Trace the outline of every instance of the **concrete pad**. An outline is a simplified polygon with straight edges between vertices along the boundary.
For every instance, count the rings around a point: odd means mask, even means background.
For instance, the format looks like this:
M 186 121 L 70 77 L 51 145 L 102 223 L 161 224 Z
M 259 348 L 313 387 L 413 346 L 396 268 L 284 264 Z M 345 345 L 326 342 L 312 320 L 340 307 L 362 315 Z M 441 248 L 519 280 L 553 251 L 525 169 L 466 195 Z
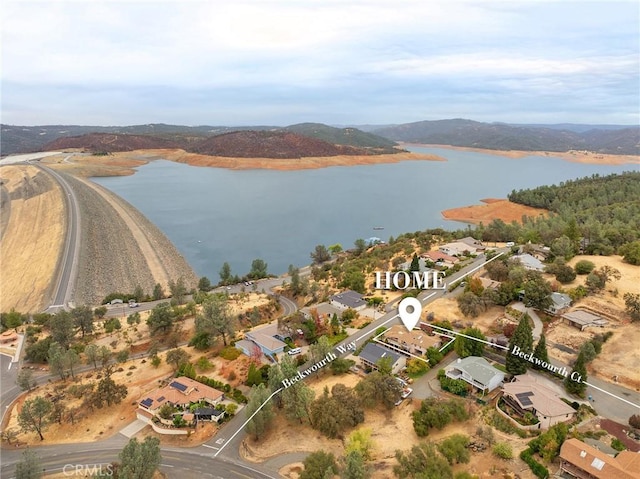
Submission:
M 120 430 L 120 434 L 124 435 L 125 437 L 130 438 L 139 432 L 149 424 L 139 419 L 137 419 L 131 423 Z

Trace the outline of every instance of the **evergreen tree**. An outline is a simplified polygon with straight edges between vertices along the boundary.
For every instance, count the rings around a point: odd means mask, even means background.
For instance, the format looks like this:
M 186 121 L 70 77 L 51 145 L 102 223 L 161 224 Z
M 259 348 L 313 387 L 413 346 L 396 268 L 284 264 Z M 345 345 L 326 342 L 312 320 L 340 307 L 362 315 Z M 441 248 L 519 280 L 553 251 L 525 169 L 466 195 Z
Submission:
M 414 271 L 419 272 L 420 268 L 418 255 L 414 253 L 410 266 L 410 271 Z
M 542 333 L 540 338 L 535 348 L 533 355 L 542 361 L 549 363 L 549 360 L 546 345 L 546 339 L 544 333 Z M 542 369 L 542 366 L 533 366 L 538 369 Z
M 344 467 L 342 470 L 340 475 L 341 479 L 367 479 L 370 475 L 363 456 L 358 450 L 352 450 L 344 457 Z
M 578 356 L 572 370 L 571 374 L 566 377 L 564 381 L 565 388 L 567 392 L 583 397 L 587 387 L 587 385 L 583 382 L 587 380 L 586 361 L 583 353 L 581 352 Z M 578 381 L 571 378 L 572 374 L 574 376 L 579 375 L 582 381 Z
M 335 460 L 335 456 L 331 453 L 320 450 L 308 455 L 304 461 L 304 469 L 300 474 L 300 479 L 323 479 L 326 477 L 331 477 L 339 471 Z M 327 471 L 331 471 L 329 475 L 327 475 Z
M 29 449 L 25 449 L 20 460 L 16 465 L 16 470 L 15 475 L 16 479 L 40 479 L 43 475 L 43 470 L 41 466 L 40 459 L 36 453 Z
M 509 343 L 509 352 L 506 358 L 506 368 L 508 373 L 515 375 L 523 374 L 527 371 L 528 361 L 513 354 L 511 354 L 515 346 L 518 346 L 519 350 L 530 354 L 533 350 L 533 337 L 528 315 L 524 313 Z
M 246 414 L 247 418 L 251 417 L 255 413 L 256 413 L 247 424 L 246 428 L 248 433 L 253 435 L 257 441 L 267 430 L 274 416 L 271 402 L 265 404 L 270 394 L 270 393 L 263 383 L 252 387 L 249 401 L 246 407 Z M 265 405 L 258 411 L 258 409 L 263 404 Z
M 122 479 L 151 479 L 159 465 L 161 460 L 160 443 L 159 439 L 151 437 L 146 437 L 144 441 L 140 442 L 135 438 L 131 438 L 119 455 L 120 461 L 120 466 L 118 470 L 118 477 Z

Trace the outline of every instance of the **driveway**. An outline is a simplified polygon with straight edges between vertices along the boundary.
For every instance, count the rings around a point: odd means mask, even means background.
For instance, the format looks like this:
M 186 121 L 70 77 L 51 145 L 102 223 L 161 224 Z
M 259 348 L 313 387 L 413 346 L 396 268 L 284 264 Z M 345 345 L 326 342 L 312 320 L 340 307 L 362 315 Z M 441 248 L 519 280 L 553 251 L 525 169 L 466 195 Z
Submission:
M 521 302 L 516 302 L 511 305 L 512 308 L 522 312 L 526 312 L 532 319 L 534 323 L 533 334 L 533 339 L 538 340 L 542 334 L 543 328 L 543 324 L 536 312 L 533 308 L 528 308 Z

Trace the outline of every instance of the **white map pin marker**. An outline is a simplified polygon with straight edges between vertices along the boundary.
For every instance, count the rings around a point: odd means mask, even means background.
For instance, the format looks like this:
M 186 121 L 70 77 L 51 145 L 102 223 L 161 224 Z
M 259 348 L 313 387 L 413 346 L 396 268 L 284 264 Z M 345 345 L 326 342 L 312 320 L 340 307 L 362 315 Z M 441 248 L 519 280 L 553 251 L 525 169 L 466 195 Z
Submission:
M 419 320 L 422 312 L 422 307 L 421 302 L 416 298 L 409 297 L 405 298 L 399 303 L 398 312 L 399 316 L 406 328 L 410 331 L 415 327 Z

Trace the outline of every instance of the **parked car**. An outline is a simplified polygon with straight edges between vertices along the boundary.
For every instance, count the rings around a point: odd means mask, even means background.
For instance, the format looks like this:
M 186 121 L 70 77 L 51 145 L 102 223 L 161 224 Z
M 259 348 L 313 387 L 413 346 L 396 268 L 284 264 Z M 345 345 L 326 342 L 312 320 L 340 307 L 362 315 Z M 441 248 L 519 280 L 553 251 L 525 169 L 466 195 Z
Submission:
M 129 300 L 128 305 L 131 308 L 135 308 L 139 306 L 139 302 L 138 304 L 135 300 Z
M 404 399 L 408 397 L 408 396 L 412 394 L 413 390 L 412 388 L 404 388 L 401 395 L 402 399 Z
M 295 348 L 293 348 L 288 351 L 288 354 L 293 356 L 301 353 L 301 348 L 297 347 Z

